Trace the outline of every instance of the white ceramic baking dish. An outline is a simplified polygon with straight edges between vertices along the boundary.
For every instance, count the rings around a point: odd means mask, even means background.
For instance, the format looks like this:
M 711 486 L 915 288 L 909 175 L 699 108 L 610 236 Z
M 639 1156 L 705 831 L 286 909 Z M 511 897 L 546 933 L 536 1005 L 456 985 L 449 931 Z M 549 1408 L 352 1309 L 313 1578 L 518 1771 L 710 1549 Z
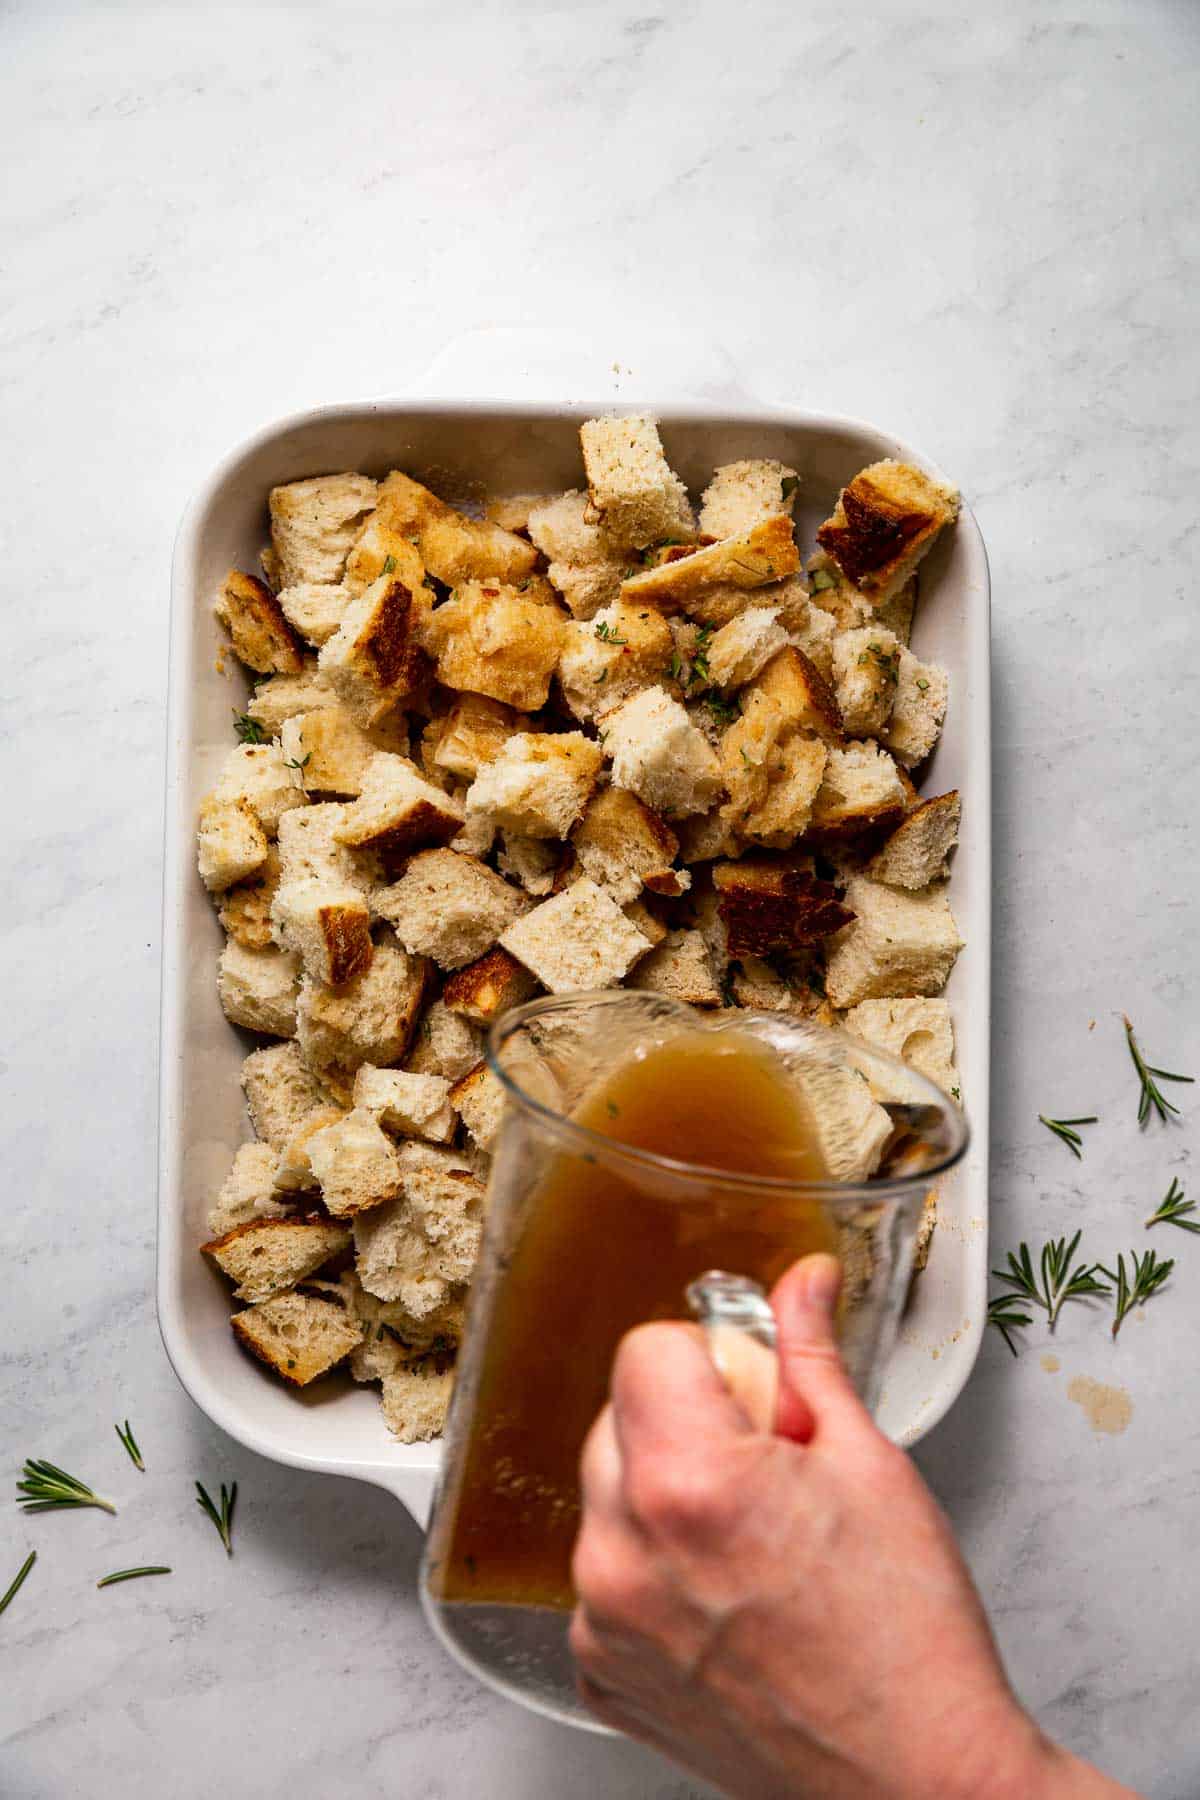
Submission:
M 301 1393 L 289 1391 L 238 1350 L 230 1330 L 228 1287 L 197 1253 L 208 1208 L 240 1140 L 249 1135 L 237 1074 L 251 1041 L 226 1023 L 218 1003 L 215 972 L 222 932 L 196 872 L 193 834 L 197 805 L 232 742 L 231 710 L 241 710 L 246 686 L 239 671 L 219 673 L 212 599 L 230 565 L 253 569 L 266 535 L 266 495 L 272 484 L 349 467 L 381 475 L 396 465 L 460 502 L 482 492 L 550 491 L 579 483 L 578 423 L 615 402 L 466 401 L 443 396 L 327 407 L 291 417 L 260 432 L 222 461 L 188 510 L 177 541 L 173 579 L 165 864 L 161 1066 L 158 1302 L 162 1335 L 175 1371 L 196 1403 L 235 1440 L 282 1463 L 369 1480 L 394 1491 L 420 1522 L 427 1516 L 439 1460 L 439 1445 L 399 1446 L 384 1427 L 376 1393 L 335 1377 Z M 989 585 L 984 543 L 968 508 L 923 566 L 914 647 L 950 670 L 951 698 L 944 736 L 923 784 L 926 793 L 958 786 L 965 797 L 962 839 L 954 861 L 951 896 L 966 942 L 950 982 L 962 1082 L 973 1135 L 968 1158 L 945 1186 L 931 1258 L 885 1379 L 880 1420 L 893 1439 L 911 1445 L 941 1417 L 966 1382 L 983 1332 L 986 1286 L 990 901 Z M 667 401 L 647 379 L 644 394 L 617 400 L 621 410 L 647 410 L 658 416 L 670 461 L 697 494 L 714 466 L 741 457 L 776 456 L 803 472 L 796 510 L 802 542 L 808 542 L 840 485 L 865 463 L 891 455 L 934 469 L 917 451 L 870 425 L 768 404 Z

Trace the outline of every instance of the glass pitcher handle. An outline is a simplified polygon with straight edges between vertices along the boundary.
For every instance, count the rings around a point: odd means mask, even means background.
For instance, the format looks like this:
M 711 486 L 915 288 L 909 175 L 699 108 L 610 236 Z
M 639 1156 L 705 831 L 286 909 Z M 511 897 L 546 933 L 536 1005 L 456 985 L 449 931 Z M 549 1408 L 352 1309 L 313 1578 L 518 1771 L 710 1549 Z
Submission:
M 775 1320 L 762 1287 L 750 1278 L 713 1269 L 697 1277 L 686 1289 L 687 1305 L 704 1330 L 710 1356 L 721 1377 L 757 1429 L 769 1432 L 774 1427 L 778 1387 L 777 1338 Z

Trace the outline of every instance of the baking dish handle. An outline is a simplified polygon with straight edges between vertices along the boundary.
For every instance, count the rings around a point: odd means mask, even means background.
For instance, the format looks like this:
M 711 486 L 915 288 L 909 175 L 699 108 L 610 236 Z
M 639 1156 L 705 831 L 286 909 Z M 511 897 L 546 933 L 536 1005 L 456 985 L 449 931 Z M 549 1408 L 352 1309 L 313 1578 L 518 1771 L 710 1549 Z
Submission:
M 427 1528 L 439 1476 L 436 1468 L 426 1466 L 413 1468 L 397 1468 L 384 1471 L 373 1470 L 365 1477 L 395 1496 L 410 1514 L 422 1532 Z
M 468 331 L 448 341 L 409 391 L 414 396 L 467 400 L 519 401 L 526 404 L 601 403 L 619 407 L 623 401 L 745 406 L 756 404 L 728 351 L 703 336 L 684 329 L 669 334 L 615 332 L 600 341 L 570 328 L 497 327 Z

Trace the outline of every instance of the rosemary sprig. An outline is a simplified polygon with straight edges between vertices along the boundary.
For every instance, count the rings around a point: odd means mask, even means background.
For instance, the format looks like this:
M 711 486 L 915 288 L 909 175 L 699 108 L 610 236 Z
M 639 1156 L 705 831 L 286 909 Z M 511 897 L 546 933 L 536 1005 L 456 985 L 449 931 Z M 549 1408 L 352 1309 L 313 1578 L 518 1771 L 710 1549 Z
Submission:
M 197 1491 L 197 1503 L 214 1525 L 225 1547 L 228 1556 L 232 1556 L 231 1532 L 234 1508 L 237 1496 L 237 1482 L 233 1482 L 228 1489 L 223 1482 L 220 1488 L 220 1505 L 219 1509 L 198 1479 L 195 1483 Z
M 1017 1294 L 1010 1293 L 996 1296 L 988 1302 L 987 1322 L 998 1329 L 1014 1358 L 1018 1353 L 1017 1346 L 1010 1333 L 1014 1328 L 1027 1326 L 1032 1323 L 1032 1314 L 1018 1310 L 1022 1304 Z
M 55 1509 L 94 1506 L 115 1514 L 117 1509 L 111 1502 L 98 1496 L 82 1481 L 44 1460 L 27 1459 L 22 1472 L 24 1479 L 17 1482 L 17 1499 L 27 1513 Z
M 36 1561 L 36 1551 L 31 1551 L 7 1590 L 0 1600 L 0 1615 L 4 1612 L 21 1587 Z
M 1184 1216 L 1195 1212 L 1196 1202 L 1184 1199 L 1184 1192 L 1177 1178 L 1173 1178 L 1169 1189 L 1157 1208 L 1145 1221 L 1147 1229 L 1160 1222 L 1172 1223 L 1189 1232 L 1200 1233 L 1200 1221 Z
M 148 1565 L 113 1572 L 97 1581 L 96 1585 L 98 1589 L 129 1580 L 145 1576 L 164 1575 L 173 1572 L 169 1566 L 161 1565 Z
M 1081 1145 L 1082 1141 L 1079 1133 L 1072 1128 L 1076 1126 L 1098 1122 L 1098 1116 L 1094 1115 L 1076 1118 L 1056 1120 L 1039 1113 L 1038 1118 L 1043 1125 L 1064 1142 L 1076 1157 L 1082 1159 Z
M 127 1418 L 123 1427 L 119 1424 L 114 1426 L 117 1435 L 135 1467 L 140 1471 L 144 1472 L 145 1466 L 141 1453 Z
M 1141 1052 L 1131 1023 L 1127 1015 L 1122 1015 L 1129 1049 L 1141 1086 L 1137 1117 L 1139 1125 L 1144 1125 L 1152 1107 L 1161 1121 L 1166 1123 L 1168 1113 L 1178 1115 L 1180 1110 L 1162 1094 L 1155 1079 L 1191 1084 L 1195 1078 L 1185 1075 L 1173 1073 L 1147 1064 Z
M 259 745 L 269 743 L 270 737 L 258 721 L 246 714 L 240 714 L 233 708 L 235 734 L 241 744 Z
M 1118 1255 L 1116 1271 L 1105 1268 L 1100 1271 L 1116 1284 L 1115 1313 L 1111 1334 L 1115 1338 L 1126 1315 L 1136 1306 L 1142 1305 L 1158 1291 L 1168 1279 L 1174 1267 L 1174 1259 L 1158 1260 L 1154 1249 L 1149 1249 L 1140 1258 L 1135 1250 L 1130 1253 L 1133 1266 L 1133 1278 L 1131 1283 L 1126 1272 L 1124 1255 Z
M 1039 1258 L 1040 1281 L 1034 1269 L 1028 1245 L 1022 1241 L 1017 1254 L 1007 1252 L 1008 1270 L 993 1269 L 992 1273 L 995 1278 L 1006 1283 L 1025 1299 L 1043 1308 L 1047 1312 L 1049 1329 L 1053 1331 L 1062 1306 L 1066 1301 L 1108 1294 L 1111 1290 L 1096 1277 L 1106 1273 L 1099 1264 L 1072 1266 L 1082 1232 L 1078 1230 L 1068 1244 L 1065 1238 L 1047 1241 L 1043 1246 Z

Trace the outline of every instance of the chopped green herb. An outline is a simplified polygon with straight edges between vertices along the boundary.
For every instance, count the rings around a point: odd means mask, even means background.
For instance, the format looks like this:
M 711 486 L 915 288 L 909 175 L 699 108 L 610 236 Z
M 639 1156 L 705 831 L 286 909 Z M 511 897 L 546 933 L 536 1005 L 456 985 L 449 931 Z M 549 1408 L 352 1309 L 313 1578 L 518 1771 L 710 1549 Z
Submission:
M 745 747 L 740 747 L 740 754 L 746 766 L 750 766 L 750 759 Z
M 736 960 L 731 960 L 728 964 L 720 984 L 720 992 L 723 1006 L 728 1007 L 736 1005 L 736 999 L 734 991 L 734 982 L 737 975 L 741 973 L 741 963 Z
M 929 689 L 930 683 L 926 678 L 918 677 L 915 682 L 917 689 L 923 693 Z
M 247 714 L 239 714 L 234 707 L 233 712 L 235 733 L 240 743 L 255 745 L 267 744 L 270 740 L 270 736 L 259 723 Z
M 311 760 L 312 752 L 307 752 L 302 759 L 284 759 L 286 767 L 293 769 L 299 772 L 303 770 Z
M 1196 1211 L 1196 1203 L 1185 1199 L 1183 1190 L 1177 1178 L 1173 1178 L 1167 1193 L 1155 1211 L 1145 1222 L 1147 1228 L 1162 1222 L 1172 1223 L 1189 1232 L 1200 1233 L 1200 1222 L 1188 1216 Z
M 602 621 L 597 621 L 595 625 L 595 636 L 603 642 L 614 645 L 626 645 L 628 640 L 620 636 L 615 628 Z
M 821 592 L 836 586 L 836 581 L 832 574 L 826 569 L 819 569 L 812 572 L 810 576 L 810 588 L 816 592 Z
M 595 685 L 603 684 L 607 680 L 608 670 L 604 668 L 595 678 Z
M 961 1088 L 956 1084 L 950 1091 L 952 1096 L 956 1100 L 961 1100 Z
M 388 554 L 382 566 L 381 574 L 385 575 L 389 575 L 395 572 L 396 568 L 396 560 L 394 555 Z
M 606 1109 L 610 1117 L 615 1118 L 619 1115 L 619 1107 L 611 1099 L 606 1102 Z
M 160 1565 L 138 1567 L 117 1571 L 98 1580 L 96 1584 L 98 1589 L 129 1580 L 146 1576 L 164 1575 L 173 1572 L 169 1566 Z

